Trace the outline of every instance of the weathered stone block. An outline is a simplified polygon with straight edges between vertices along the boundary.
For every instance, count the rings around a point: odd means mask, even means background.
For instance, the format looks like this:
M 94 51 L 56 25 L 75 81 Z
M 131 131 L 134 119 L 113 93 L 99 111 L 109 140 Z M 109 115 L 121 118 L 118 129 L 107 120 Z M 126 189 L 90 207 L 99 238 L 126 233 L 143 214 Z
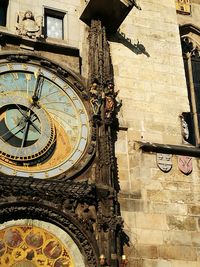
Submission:
M 122 210 L 132 212 L 143 212 L 146 210 L 144 210 L 145 208 L 145 204 L 143 200 L 139 200 L 125 199 L 121 199 L 119 200 L 120 202 L 120 206 Z
M 152 201 L 150 208 L 151 206 L 150 211 L 156 213 L 163 213 L 169 215 L 187 215 L 187 205 L 183 204 L 175 203 L 165 203 L 159 202 L 161 203 L 153 202 Z
M 162 214 L 147 214 L 139 212 L 137 213 L 136 214 L 136 226 L 139 228 L 149 229 L 162 230 L 168 230 L 168 228 L 166 220 L 166 215 Z
M 188 207 L 188 213 L 194 216 L 199 216 L 200 214 L 200 206 L 198 205 L 192 205 Z
M 137 256 L 138 255 L 142 258 L 146 258 L 153 259 L 158 258 L 158 253 L 157 246 L 153 245 L 135 245 L 135 248 L 137 252 Z
M 137 267 L 144 267 L 144 260 L 143 259 L 139 259 L 129 258 L 129 261 L 127 266 L 131 266 L 130 267 L 132 266 Z
M 163 231 L 154 230 L 138 229 L 137 230 L 137 243 L 140 244 L 159 245 L 163 244 Z
M 198 232 L 191 232 L 191 235 L 192 245 L 196 247 L 200 247 L 200 233 Z
M 173 260 L 172 262 L 171 260 L 172 266 L 173 267 L 199 267 L 199 262 L 193 261 L 184 261 L 180 260 L 176 261 L 178 260 Z
M 195 231 L 197 230 L 197 226 L 195 218 L 191 217 L 181 216 L 167 216 L 167 223 L 169 227 L 170 230 L 182 230 L 191 231 Z
M 192 241 L 191 232 L 187 231 L 164 231 L 163 234 L 164 243 L 168 245 L 185 245 L 192 246 Z
M 148 259 L 144 259 L 143 267 L 172 267 L 171 262 L 172 261 L 159 259 L 156 260 Z
M 127 153 L 127 131 L 119 131 L 117 137 L 117 141 L 115 145 L 115 152 L 120 154 Z
M 170 193 L 170 198 L 171 202 L 184 203 L 192 203 L 194 200 L 194 196 L 192 192 L 172 191 Z
M 197 256 L 196 249 L 192 247 L 186 246 L 177 246 L 161 245 L 163 246 L 159 246 L 158 249 L 159 257 L 163 258 L 164 259 L 173 259 L 191 261 L 195 261 L 197 260 Z
M 151 200 L 149 201 L 162 202 L 168 202 L 169 200 L 168 201 L 169 197 L 169 192 L 164 190 L 147 190 L 147 199 Z

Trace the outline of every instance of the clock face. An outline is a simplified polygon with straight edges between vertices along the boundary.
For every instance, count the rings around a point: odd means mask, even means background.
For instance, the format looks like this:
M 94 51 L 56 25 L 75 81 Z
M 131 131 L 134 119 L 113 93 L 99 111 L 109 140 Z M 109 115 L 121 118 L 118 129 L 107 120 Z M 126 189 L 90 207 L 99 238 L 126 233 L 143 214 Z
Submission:
M 16 175 L 26 177 L 47 178 L 59 176 L 69 170 L 80 161 L 87 147 L 89 136 L 89 125 L 87 113 L 84 105 L 76 92 L 69 83 L 59 77 L 49 70 L 36 64 L 6 63 L 0 64 L 0 172 L 9 175 Z

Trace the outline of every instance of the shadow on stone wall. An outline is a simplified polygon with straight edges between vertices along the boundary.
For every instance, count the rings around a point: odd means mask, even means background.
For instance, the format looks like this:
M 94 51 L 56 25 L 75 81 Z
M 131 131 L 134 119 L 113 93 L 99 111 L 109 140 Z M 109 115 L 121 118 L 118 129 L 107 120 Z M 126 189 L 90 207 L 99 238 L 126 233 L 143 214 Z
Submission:
M 136 54 L 139 55 L 139 54 L 143 54 L 147 56 L 148 57 L 150 57 L 150 55 L 146 50 L 146 49 L 143 44 L 142 45 L 139 41 L 136 43 L 132 43 L 131 39 L 126 37 L 124 33 L 118 31 L 118 32 L 108 37 L 109 41 L 114 42 L 121 43 L 126 47 Z

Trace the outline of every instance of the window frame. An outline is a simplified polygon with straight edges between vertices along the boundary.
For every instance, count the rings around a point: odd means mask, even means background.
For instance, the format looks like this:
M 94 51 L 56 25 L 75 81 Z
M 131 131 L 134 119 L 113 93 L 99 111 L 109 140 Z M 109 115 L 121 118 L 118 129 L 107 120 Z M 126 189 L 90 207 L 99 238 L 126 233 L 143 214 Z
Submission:
M 4 19 L 1 21 L 3 21 L 2 24 L 0 20 L 0 27 L 6 27 L 7 25 L 7 16 L 8 10 L 9 0 L 1 0 L 0 3 L 0 9 L 1 7 L 3 12 L 4 10 L 3 14 L 4 12 Z
M 45 38 L 51 38 L 59 40 L 63 40 L 65 39 L 64 28 L 64 18 L 67 12 L 62 11 L 57 9 L 55 9 L 48 7 L 44 7 L 44 34 Z M 62 39 L 60 38 L 52 37 L 47 35 L 48 30 L 47 25 L 47 17 L 50 17 L 62 20 Z
M 196 81 L 197 75 L 195 75 L 195 72 L 197 68 L 200 70 L 200 48 L 197 47 L 195 41 L 190 38 L 189 34 L 190 30 L 187 34 L 182 36 L 181 38 L 183 57 L 184 67 L 187 87 L 188 93 L 188 97 L 190 108 L 191 119 L 192 127 L 189 135 L 193 135 L 193 142 L 190 143 L 196 146 L 196 147 L 200 147 L 200 100 L 198 97 L 200 93 L 200 83 L 198 83 L 198 87 Z M 197 62 L 198 63 L 198 67 L 194 66 Z M 199 92 L 197 92 L 198 90 L 199 88 Z

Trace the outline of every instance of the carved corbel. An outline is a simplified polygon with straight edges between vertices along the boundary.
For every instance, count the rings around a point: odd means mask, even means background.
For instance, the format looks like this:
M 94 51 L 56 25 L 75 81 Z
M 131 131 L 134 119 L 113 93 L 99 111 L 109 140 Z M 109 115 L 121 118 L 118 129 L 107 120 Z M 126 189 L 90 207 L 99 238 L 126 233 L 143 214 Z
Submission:
M 81 202 L 83 203 L 78 203 L 75 209 L 75 214 L 80 221 L 87 226 L 88 229 L 94 233 L 97 239 L 97 213 L 95 205 L 89 204 L 85 202 Z
M 187 35 L 183 36 L 181 38 L 182 43 L 183 53 L 188 53 L 192 56 L 198 56 L 199 58 L 200 54 L 200 46 L 194 39 Z

